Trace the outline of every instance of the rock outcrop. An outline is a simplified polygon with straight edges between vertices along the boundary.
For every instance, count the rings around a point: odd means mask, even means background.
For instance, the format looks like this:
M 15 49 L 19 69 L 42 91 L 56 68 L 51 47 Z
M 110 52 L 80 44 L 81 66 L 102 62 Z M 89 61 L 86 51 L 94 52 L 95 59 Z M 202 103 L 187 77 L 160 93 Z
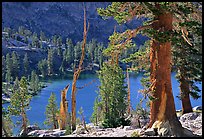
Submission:
M 155 134 L 155 131 L 152 129 L 146 129 L 145 126 L 141 128 L 139 128 L 135 126 L 122 126 L 115 128 L 104 128 L 100 126 L 95 126 L 91 123 L 90 123 L 86 125 L 86 126 L 89 132 L 86 131 L 82 125 L 77 125 L 76 129 L 73 133 L 69 135 L 65 135 L 65 130 L 56 129 L 52 130 L 33 130 L 29 133 L 28 134 L 29 136 L 40 137 L 86 137 L 129 137 L 133 136 L 140 137 L 157 137 L 161 136 L 159 134 Z M 187 130 L 193 131 L 193 134 L 200 136 L 202 136 L 202 113 L 198 113 L 194 112 L 193 113 L 189 113 L 185 114 L 180 117 L 180 121 L 183 127 L 189 129 Z M 148 121 L 148 119 L 145 120 Z
M 191 112 L 193 113 L 188 113 L 183 115 L 180 117 L 180 121 L 183 127 L 188 129 L 192 131 L 193 133 L 198 135 L 202 135 L 202 113 Z

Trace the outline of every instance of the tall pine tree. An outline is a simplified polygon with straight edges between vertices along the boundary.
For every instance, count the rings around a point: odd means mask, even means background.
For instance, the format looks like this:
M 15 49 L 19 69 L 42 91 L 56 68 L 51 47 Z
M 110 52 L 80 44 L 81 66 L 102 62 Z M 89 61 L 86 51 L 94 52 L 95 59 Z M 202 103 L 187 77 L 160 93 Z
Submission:
M 57 117 L 58 108 L 57 106 L 56 97 L 55 93 L 51 93 L 50 97 L 48 101 L 48 103 L 46 107 L 46 113 L 45 111 L 46 119 L 44 123 L 45 124 L 49 126 L 51 126 L 52 129 L 56 129 L 58 128 Z
M 115 49 L 125 46 L 134 37 L 141 31 L 150 37 L 153 41 L 150 47 L 150 76 L 151 88 L 153 97 L 158 98 L 155 100 L 150 102 L 150 121 L 149 126 L 158 130 L 158 133 L 164 136 L 168 135 L 183 136 L 192 136 L 194 135 L 182 127 L 176 115 L 174 100 L 172 92 L 171 77 L 171 44 L 172 40 L 173 32 L 179 31 L 183 34 L 180 34 L 185 41 L 191 45 L 191 44 L 188 38 L 188 32 L 185 27 L 181 27 L 181 23 L 185 23 L 187 21 L 200 21 L 202 14 L 202 6 L 200 3 L 184 2 L 186 3 L 178 2 L 114 2 L 105 9 L 99 8 L 98 11 L 100 15 L 104 16 L 109 17 L 113 16 L 115 20 L 119 23 L 125 23 L 131 20 L 136 17 L 138 18 L 145 17 L 150 18 L 144 25 L 132 30 L 127 30 L 122 33 L 118 33 L 118 36 L 110 38 L 112 42 L 114 42 Z M 164 132 L 163 129 L 164 128 L 169 132 Z M 142 18 L 143 20 L 146 18 Z
M 30 101 L 31 97 L 31 95 L 29 95 L 27 85 L 28 83 L 25 77 L 23 76 L 20 81 L 20 85 L 19 86 L 20 88 L 13 93 L 12 92 L 10 106 L 8 107 L 9 111 L 12 114 L 10 115 L 21 116 L 22 120 L 22 124 L 23 132 L 22 136 L 27 136 L 27 125 L 28 121 L 26 113 L 26 110 L 30 109 L 29 108 Z
M 99 72 L 99 76 L 100 82 L 101 84 L 99 88 L 100 90 L 99 97 L 101 100 L 101 102 L 100 102 L 103 107 L 102 109 L 103 113 L 103 125 L 106 127 L 116 127 L 120 125 L 120 120 L 124 118 L 124 115 L 126 111 L 127 107 L 127 89 L 126 91 L 127 86 L 123 85 L 126 83 L 124 82 L 125 76 L 121 68 L 117 65 L 109 65 L 108 63 L 104 63 L 102 68 Z

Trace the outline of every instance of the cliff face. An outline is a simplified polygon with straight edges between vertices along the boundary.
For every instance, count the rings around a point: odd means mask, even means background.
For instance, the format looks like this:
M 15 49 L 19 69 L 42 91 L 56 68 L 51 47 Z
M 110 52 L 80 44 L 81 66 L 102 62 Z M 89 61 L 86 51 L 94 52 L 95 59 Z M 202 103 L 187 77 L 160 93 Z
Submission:
M 2 2 L 2 27 L 10 27 L 17 30 L 19 26 L 24 26 L 29 29 L 38 33 L 42 30 L 48 36 L 57 35 L 61 35 L 64 39 L 68 37 L 72 39 L 74 43 L 83 39 L 83 2 Z M 104 8 L 111 4 L 110 2 L 85 2 L 86 7 L 87 11 L 87 20 L 90 22 L 90 26 L 87 39 L 88 41 L 94 38 L 99 42 L 108 43 L 108 38 L 113 32 L 115 25 L 118 31 L 123 31 L 128 28 L 134 28 L 142 24 L 142 22 L 136 19 L 131 22 L 122 25 L 118 25 L 116 21 L 111 18 L 104 21 L 101 16 L 98 15 L 97 10 L 98 7 Z M 143 39 L 141 36 L 135 40 L 140 44 Z

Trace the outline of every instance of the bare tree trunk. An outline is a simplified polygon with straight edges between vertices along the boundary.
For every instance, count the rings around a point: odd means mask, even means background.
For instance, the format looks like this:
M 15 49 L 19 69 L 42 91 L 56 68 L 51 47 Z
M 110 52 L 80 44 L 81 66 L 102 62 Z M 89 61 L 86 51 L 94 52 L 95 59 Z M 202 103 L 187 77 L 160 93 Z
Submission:
M 66 127 L 66 125 L 67 121 L 66 123 L 68 108 L 67 103 L 66 96 L 69 86 L 69 84 L 62 90 L 61 95 L 60 110 L 60 123 L 59 124 L 60 130 L 64 130 Z M 53 126 L 56 127 L 56 125 Z
M 89 24 L 88 23 L 88 28 L 86 28 L 86 11 L 85 11 L 86 9 L 84 8 L 84 32 L 83 37 L 82 52 L 81 58 L 80 60 L 78 69 L 74 72 L 72 86 L 72 130 L 73 132 L 76 128 L 76 82 L 79 76 L 81 71 L 84 58 L 85 54 L 85 49 L 87 33 L 89 28 Z

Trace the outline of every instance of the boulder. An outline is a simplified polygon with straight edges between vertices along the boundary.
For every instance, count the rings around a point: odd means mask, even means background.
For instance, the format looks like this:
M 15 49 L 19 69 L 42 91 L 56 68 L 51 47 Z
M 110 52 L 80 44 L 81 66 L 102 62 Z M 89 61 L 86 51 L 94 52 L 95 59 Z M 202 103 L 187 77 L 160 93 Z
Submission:
M 44 133 L 42 134 L 41 134 L 37 137 L 56 137 L 48 133 Z
M 140 123 L 141 127 L 143 127 L 147 125 L 149 123 L 150 119 L 140 119 Z
M 52 133 L 52 135 L 57 136 L 57 137 L 65 135 L 65 130 L 58 130 L 60 131 L 56 131 Z
M 198 110 L 202 110 L 202 106 L 196 106 L 193 108 L 194 111 Z
M 40 128 L 36 125 L 28 125 L 26 129 L 28 134 L 29 133 L 32 131 L 36 130 L 40 130 Z M 22 130 L 21 131 L 19 135 L 19 136 L 23 136 L 22 135 L 24 131 L 24 129 Z
M 193 132 L 198 135 L 202 136 L 202 128 L 198 129 L 197 131 Z
M 131 126 L 124 126 L 123 130 L 124 128 L 124 131 L 132 130 L 135 129 Z
M 30 132 L 29 131 L 28 136 L 37 137 L 38 135 L 38 130 L 35 130 Z
M 149 128 L 148 129 L 144 131 L 144 135 L 150 136 L 154 136 L 156 134 L 154 130 L 155 129 Z
M 116 128 L 117 129 L 123 129 L 123 128 L 122 124 L 121 126 Z
M 185 122 L 187 119 L 187 121 L 191 120 L 195 120 L 199 115 L 199 114 L 195 112 L 193 112 L 184 114 L 180 117 L 180 121 L 183 122 Z
M 85 132 L 85 130 L 83 126 L 79 125 L 77 127 L 76 125 L 76 130 L 72 133 L 75 134 L 84 134 Z

